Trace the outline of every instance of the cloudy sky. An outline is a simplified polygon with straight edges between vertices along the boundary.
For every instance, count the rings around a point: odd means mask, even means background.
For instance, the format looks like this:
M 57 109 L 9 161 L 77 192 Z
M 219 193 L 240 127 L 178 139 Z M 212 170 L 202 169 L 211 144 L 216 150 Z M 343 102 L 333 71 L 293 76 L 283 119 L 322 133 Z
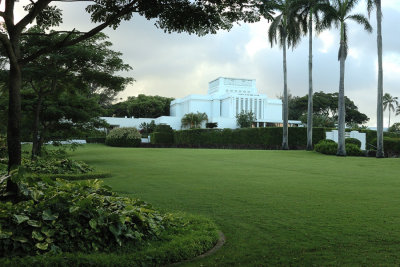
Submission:
M 123 22 L 116 31 L 109 29 L 105 31 L 114 45 L 112 49 L 122 52 L 124 60 L 134 68 L 131 72 L 122 74 L 133 78 L 137 81 L 129 86 L 119 97 L 124 98 L 141 94 L 166 96 L 180 98 L 190 94 L 207 94 L 208 82 L 218 77 L 228 77 L 256 79 L 258 91 L 274 99 L 283 92 L 282 51 L 277 47 L 271 47 L 267 39 L 268 24 L 265 20 L 258 23 L 237 25 L 229 31 L 221 31 L 217 34 L 201 37 L 185 34 L 167 34 L 154 26 L 154 22 L 135 16 L 130 22 Z M 371 119 L 368 125 L 376 125 L 377 63 L 375 20 L 373 13 L 370 20 L 375 32 L 367 34 L 359 25 L 349 23 L 349 55 L 346 62 L 345 85 L 345 94 L 353 100 L 362 112 L 367 114 Z M 384 92 L 400 98 L 400 0 L 382 0 L 383 7 L 384 77 Z M 338 91 L 339 79 L 339 64 L 337 57 L 339 35 L 336 29 L 323 32 L 314 38 L 314 91 L 334 92 Z M 293 95 L 302 96 L 308 93 L 308 39 L 304 38 L 298 47 L 288 53 L 288 87 Z M 88 30 L 94 26 L 85 12 L 83 3 L 72 2 L 59 5 L 64 11 L 64 29 Z M 355 11 L 366 14 L 364 0 Z M 394 117 L 392 113 L 391 122 L 400 122 L 400 116 Z M 385 111 L 385 126 L 388 122 L 388 112 Z M 23 5 L 25 1 L 21 1 L 19 5 Z

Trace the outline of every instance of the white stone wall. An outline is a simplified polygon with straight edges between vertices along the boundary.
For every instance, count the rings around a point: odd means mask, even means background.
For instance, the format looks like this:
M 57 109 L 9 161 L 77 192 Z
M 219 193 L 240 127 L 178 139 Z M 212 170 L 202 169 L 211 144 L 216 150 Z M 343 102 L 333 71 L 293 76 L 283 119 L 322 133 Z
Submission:
M 352 131 L 350 132 L 346 132 L 345 134 L 345 138 L 353 138 L 358 139 L 361 143 L 361 150 L 365 150 L 366 148 L 366 133 L 361 133 L 357 131 Z M 326 139 L 332 140 L 338 143 L 338 130 L 334 130 L 331 132 L 326 132 Z

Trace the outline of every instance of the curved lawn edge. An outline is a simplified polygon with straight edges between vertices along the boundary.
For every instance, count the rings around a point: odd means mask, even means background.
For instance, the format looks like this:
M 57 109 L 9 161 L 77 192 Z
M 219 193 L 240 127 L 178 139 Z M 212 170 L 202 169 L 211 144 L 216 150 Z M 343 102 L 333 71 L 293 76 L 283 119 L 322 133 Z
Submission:
M 219 232 L 215 224 L 209 219 L 199 216 L 178 214 L 181 219 L 177 224 L 175 228 L 171 229 L 162 235 L 162 240 L 153 240 L 140 247 L 130 246 L 123 247 L 117 251 L 106 253 L 106 252 L 86 254 L 82 253 L 62 253 L 56 255 L 52 254 L 33 256 L 5 258 L 0 259 L 0 266 L 145 266 L 149 265 L 153 266 L 166 265 L 190 261 L 207 256 L 215 252 L 222 245 Z

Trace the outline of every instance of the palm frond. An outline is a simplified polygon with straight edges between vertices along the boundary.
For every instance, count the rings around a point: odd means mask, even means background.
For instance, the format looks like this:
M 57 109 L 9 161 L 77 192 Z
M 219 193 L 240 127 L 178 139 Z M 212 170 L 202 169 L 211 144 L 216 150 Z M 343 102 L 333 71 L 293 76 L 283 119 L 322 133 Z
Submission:
M 367 18 L 361 14 L 352 14 L 354 15 L 349 15 L 347 18 L 352 20 L 363 26 L 366 31 L 370 33 L 372 32 L 372 27 Z

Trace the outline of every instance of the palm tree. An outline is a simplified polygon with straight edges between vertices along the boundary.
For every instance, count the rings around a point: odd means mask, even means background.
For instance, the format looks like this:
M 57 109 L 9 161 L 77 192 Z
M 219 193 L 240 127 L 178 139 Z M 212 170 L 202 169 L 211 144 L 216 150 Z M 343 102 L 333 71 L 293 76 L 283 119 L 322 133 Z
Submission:
M 382 17 L 381 4 L 381 0 L 367 0 L 367 8 L 369 16 L 374 7 L 376 7 L 377 27 L 377 41 L 378 63 L 378 78 L 377 101 L 377 149 L 376 158 L 384 158 L 383 141 L 383 84 L 382 49 Z
M 345 63 L 347 57 L 348 45 L 347 31 L 348 27 L 347 21 L 352 20 L 363 26 L 366 31 L 372 32 L 372 28 L 366 17 L 361 14 L 350 14 L 353 9 L 360 0 L 333 0 L 332 6 L 333 8 L 332 12 L 326 13 L 322 23 L 325 29 L 329 27 L 334 23 L 335 27 L 340 29 L 340 46 L 338 55 L 338 59 L 340 62 L 340 76 L 339 89 L 338 112 L 338 145 L 337 156 L 346 156 L 345 143 L 345 102 L 344 85 Z
M 384 112 L 387 108 L 388 109 L 389 115 L 389 120 L 388 129 L 390 126 L 390 113 L 391 111 L 395 111 L 395 106 L 397 106 L 399 105 L 398 101 L 398 97 L 392 97 L 390 94 L 386 93 L 385 94 L 383 97 L 383 108 Z
M 271 48 L 274 44 L 279 43 L 279 45 L 283 50 L 283 67 L 284 81 L 283 104 L 283 134 L 282 149 L 287 150 L 289 149 L 288 140 L 288 103 L 287 80 L 287 75 L 286 52 L 288 46 L 293 48 L 299 43 L 301 34 L 300 25 L 300 20 L 294 8 L 294 0 L 276 0 L 273 4 L 272 2 L 273 9 L 280 12 L 277 16 L 272 19 L 272 22 L 268 31 L 269 42 L 271 43 Z
M 314 21 L 318 29 L 319 23 L 319 14 L 320 12 L 324 13 L 333 11 L 328 11 L 333 8 L 330 5 L 329 0 L 296 0 L 294 4 L 298 9 L 299 14 L 302 19 L 303 31 L 306 36 L 307 32 L 309 35 L 309 87 L 308 100 L 307 123 L 307 150 L 313 150 L 312 136 L 313 120 L 313 90 L 312 67 L 312 58 L 313 52 L 312 53 L 313 24 Z
M 182 126 L 183 127 L 197 128 L 200 127 L 202 122 L 207 121 L 208 121 L 208 117 L 206 113 L 202 113 L 199 112 L 195 113 L 189 113 L 185 114 L 181 120 Z

